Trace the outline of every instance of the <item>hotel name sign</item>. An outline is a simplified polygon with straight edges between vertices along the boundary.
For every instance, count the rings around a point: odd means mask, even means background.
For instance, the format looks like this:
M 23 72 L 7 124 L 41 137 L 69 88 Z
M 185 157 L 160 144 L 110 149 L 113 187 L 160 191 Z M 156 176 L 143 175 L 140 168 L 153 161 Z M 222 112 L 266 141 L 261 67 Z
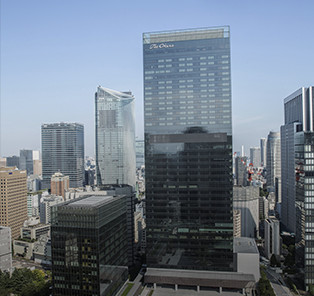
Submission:
M 174 47 L 174 44 L 162 43 L 158 44 L 151 44 L 149 49 L 152 50 L 152 49 L 165 48 L 170 48 Z

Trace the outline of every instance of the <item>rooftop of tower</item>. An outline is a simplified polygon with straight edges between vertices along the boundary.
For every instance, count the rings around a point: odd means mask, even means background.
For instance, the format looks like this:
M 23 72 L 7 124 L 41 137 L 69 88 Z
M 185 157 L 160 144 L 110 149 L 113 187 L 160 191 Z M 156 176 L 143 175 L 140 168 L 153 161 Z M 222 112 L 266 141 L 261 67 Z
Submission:
M 151 32 L 143 33 L 143 43 L 146 44 L 154 43 L 169 42 L 179 41 L 192 40 L 208 39 L 215 38 L 228 38 L 230 35 L 230 30 L 229 26 L 223 26 L 221 27 L 197 28 L 191 29 L 175 30 L 167 31 Z

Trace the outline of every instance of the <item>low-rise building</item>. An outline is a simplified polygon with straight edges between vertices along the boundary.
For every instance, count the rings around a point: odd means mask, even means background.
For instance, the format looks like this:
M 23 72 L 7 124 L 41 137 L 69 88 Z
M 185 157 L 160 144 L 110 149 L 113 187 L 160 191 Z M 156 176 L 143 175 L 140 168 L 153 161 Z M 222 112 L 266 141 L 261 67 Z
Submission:
M 242 237 L 240 238 L 234 238 L 234 243 L 233 247 L 234 249 L 234 263 L 235 269 L 238 273 L 253 274 L 256 282 L 258 282 L 260 278 L 260 267 L 259 260 L 260 256 L 255 240 L 251 238 Z
M 43 265 L 51 265 L 51 239 L 48 237 L 44 235 L 39 237 L 38 241 L 35 242 L 33 252 L 34 261 Z

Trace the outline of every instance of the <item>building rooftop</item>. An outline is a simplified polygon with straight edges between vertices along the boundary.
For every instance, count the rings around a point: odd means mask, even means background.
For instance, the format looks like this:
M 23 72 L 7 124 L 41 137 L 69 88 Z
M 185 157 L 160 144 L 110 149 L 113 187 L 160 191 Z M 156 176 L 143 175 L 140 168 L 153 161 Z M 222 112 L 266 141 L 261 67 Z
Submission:
M 85 208 L 98 207 L 107 204 L 113 201 L 115 199 L 123 197 L 121 196 L 101 195 L 91 195 L 89 196 L 84 196 L 73 201 L 73 200 L 61 204 L 55 205 L 58 206 L 77 207 L 87 207 Z
M 241 237 L 236 237 L 238 238 L 234 238 L 234 243 L 233 245 L 234 253 L 259 253 L 255 240 L 253 238 Z
M 145 283 L 169 284 L 190 285 L 197 285 L 215 287 L 240 288 L 244 288 L 253 287 L 255 282 L 254 276 L 252 274 L 248 274 L 233 272 L 204 271 L 198 270 L 165 269 L 154 268 L 148 268 L 144 278 Z
M 190 40 L 208 39 L 215 38 L 222 38 L 229 37 L 229 26 L 224 26 L 222 27 L 198 28 L 194 29 L 174 30 L 169 31 L 151 32 L 143 33 L 144 44 L 179 41 Z

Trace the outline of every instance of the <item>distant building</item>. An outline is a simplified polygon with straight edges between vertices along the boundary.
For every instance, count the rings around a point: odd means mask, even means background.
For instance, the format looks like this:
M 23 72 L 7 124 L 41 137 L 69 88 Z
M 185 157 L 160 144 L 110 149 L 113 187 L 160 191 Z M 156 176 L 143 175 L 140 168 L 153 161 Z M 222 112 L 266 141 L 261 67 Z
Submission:
M 85 185 L 93 186 L 96 185 L 96 172 L 95 168 L 88 168 L 86 169 L 85 170 Z
M 51 265 L 51 241 L 50 237 L 43 235 L 44 236 L 40 236 L 38 240 L 34 243 L 33 253 L 34 261 L 42 265 Z
M 40 190 L 41 188 L 41 184 L 42 178 L 37 175 L 28 175 L 27 180 L 27 188 L 28 192 L 36 192 Z
M 6 160 L 6 166 L 9 167 L 15 167 L 19 168 L 20 165 L 19 164 L 20 159 L 19 156 L 10 156 L 12 157 L 7 157 Z
M 62 196 L 64 199 L 65 197 L 65 192 L 68 188 L 69 190 L 69 176 L 65 176 L 61 173 L 60 172 L 56 172 L 56 173 L 52 175 L 51 180 L 51 194 L 53 195 Z
M 253 147 L 251 148 L 250 149 L 250 163 L 252 163 L 253 167 L 257 168 L 261 166 L 261 149 L 258 147 Z
M 20 231 L 20 235 L 21 239 L 17 239 L 13 241 L 13 252 L 15 256 L 20 256 L 26 259 L 34 259 L 33 251 L 35 245 L 35 241 L 38 240 L 40 236 L 49 236 L 50 230 L 50 225 L 40 224 L 39 218 L 32 217 L 23 223 L 24 224 Z
M 141 168 L 141 166 L 145 164 L 145 147 L 144 140 L 136 140 L 136 168 Z
M 0 195 L 0 203 L 1 207 L 0 224 L 1 226 L 10 227 L 11 231 L 12 239 L 14 239 L 18 237 L 20 233 L 20 229 L 27 218 L 27 176 L 26 171 L 16 170 L 15 168 L 7 167 L 2 167 L 0 170 L 0 182 L 1 186 Z
M 241 237 L 241 211 L 239 210 L 233 210 L 233 237 Z
M 264 244 L 265 254 L 268 259 L 270 259 L 273 254 L 279 256 L 280 254 L 280 225 L 279 220 L 278 220 L 274 217 L 268 217 L 270 218 L 264 220 Z
M 126 281 L 128 277 L 127 241 L 125 238 L 127 235 L 127 215 L 126 196 L 89 196 L 66 202 L 62 204 L 54 206 L 52 210 L 52 226 L 51 230 L 52 240 L 52 272 L 53 294 L 57 296 L 62 295 L 82 294 L 85 295 L 115 295 Z
M 64 200 L 62 196 L 50 195 L 48 196 L 43 196 L 40 201 L 40 222 L 44 224 L 50 224 L 51 222 L 51 208 L 52 206 L 63 202 Z
M 36 175 L 41 176 L 42 174 L 42 160 L 33 160 L 33 171 L 34 175 Z
M 235 171 L 236 185 L 241 186 L 246 186 L 248 185 L 248 181 L 247 162 L 247 158 L 246 156 L 236 157 L 235 160 Z
M 259 216 L 261 220 L 266 219 L 268 218 L 269 208 L 269 203 L 268 199 L 264 196 L 260 196 L 259 199 Z
M 233 210 L 241 210 L 241 237 L 249 237 L 253 238 L 257 237 L 259 229 L 259 188 L 252 186 L 245 187 L 237 186 L 233 186 Z
M 5 272 L 11 272 L 12 270 L 12 260 L 11 241 L 11 231 L 9 227 L 6 227 L 0 226 L 0 271 Z
M 66 176 L 69 176 L 70 182 L 69 186 L 72 188 L 82 187 L 84 180 L 84 126 L 78 123 L 64 123 L 45 124 L 41 125 L 42 145 L 42 168 L 43 184 L 41 188 L 50 189 L 51 181 L 51 176 L 57 172 L 60 172 Z
M 266 167 L 267 151 L 267 142 L 266 138 L 261 138 L 260 140 L 260 144 L 261 160 L 261 166 Z
M 135 154 L 135 125 L 134 102 L 134 97 L 131 92 L 121 92 L 98 86 L 95 96 L 95 106 L 96 144 L 96 171 L 97 185 L 116 184 L 126 184 L 135 187 L 135 167 L 136 163 Z
M 28 217 L 37 216 L 39 216 L 39 206 L 41 195 L 40 193 L 31 193 L 29 192 L 27 196 L 27 213 Z
M 35 240 L 39 239 L 39 237 L 43 235 L 50 236 L 50 225 L 48 224 L 44 224 L 40 223 L 40 221 L 39 217 L 31 217 L 31 218 L 25 221 L 23 227 L 21 227 L 21 238 L 23 238 L 31 240 Z
M 33 173 L 33 152 L 32 150 L 28 150 L 22 149 L 24 150 L 20 150 L 19 167 L 20 170 L 25 170 L 27 171 L 27 175 L 32 175 Z
M 0 167 L 6 167 L 7 165 L 7 158 L 3 157 L 0 157 Z
M 271 131 L 268 136 L 267 141 L 267 166 L 266 164 L 267 173 L 266 177 L 267 183 L 267 188 L 269 192 L 275 192 L 276 194 L 276 199 L 277 199 L 280 204 L 281 202 L 281 190 L 280 192 L 276 192 L 276 188 L 280 188 L 281 185 L 278 182 L 281 183 L 281 158 L 280 133 L 278 132 L 273 132 Z M 276 185 L 276 177 L 277 179 L 278 177 L 277 186 Z

